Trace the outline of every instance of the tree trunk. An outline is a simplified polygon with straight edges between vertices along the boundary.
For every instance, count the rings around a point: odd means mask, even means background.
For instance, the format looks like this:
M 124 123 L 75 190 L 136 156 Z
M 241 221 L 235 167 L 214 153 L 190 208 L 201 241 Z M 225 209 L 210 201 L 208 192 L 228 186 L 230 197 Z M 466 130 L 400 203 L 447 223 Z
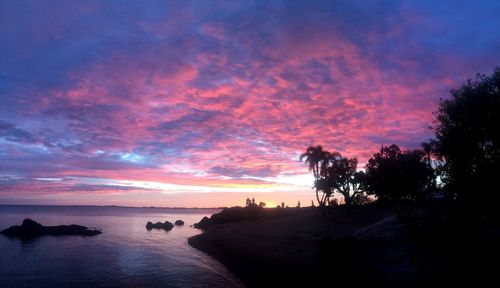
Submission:
M 319 191 L 316 187 L 316 195 L 319 206 L 323 217 L 326 217 L 325 211 L 323 210 L 325 210 L 323 201 L 320 200 L 319 195 Z

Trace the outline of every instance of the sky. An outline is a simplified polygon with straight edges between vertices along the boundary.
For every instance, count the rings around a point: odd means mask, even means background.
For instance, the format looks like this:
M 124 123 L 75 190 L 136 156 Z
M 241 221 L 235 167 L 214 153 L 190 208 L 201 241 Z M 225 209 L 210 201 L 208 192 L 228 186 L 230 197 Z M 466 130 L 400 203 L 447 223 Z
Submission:
M 500 62 L 500 1 L 123 1 L 0 1 L 0 204 L 43 204 L 211 207 L 243 205 L 248 196 L 272 206 L 283 202 L 294 207 L 299 200 L 306 207 L 314 197 L 312 177 L 298 156 L 309 146 L 319 144 L 329 151 L 337 151 L 348 157 L 357 157 L 361 167 L 384 144 L 396 144 L 407 149 L 417 148 L 434 134 L 429 128 L 440 99 L 448 97 L 450 91 L 478 73 L 491 73 Z

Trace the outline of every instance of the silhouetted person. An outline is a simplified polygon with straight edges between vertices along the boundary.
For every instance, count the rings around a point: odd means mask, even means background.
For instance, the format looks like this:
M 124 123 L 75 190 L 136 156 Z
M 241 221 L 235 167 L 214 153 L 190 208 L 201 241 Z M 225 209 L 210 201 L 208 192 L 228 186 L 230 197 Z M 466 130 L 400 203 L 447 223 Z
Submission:
M 246 201 L 246 207 L 249 207 L 250 206 L 252 202 L 251 202 L 250 198 L 247 198 Z
M 253 198 L 252 197 L 251 204 L 255 204 L 255 199 Z

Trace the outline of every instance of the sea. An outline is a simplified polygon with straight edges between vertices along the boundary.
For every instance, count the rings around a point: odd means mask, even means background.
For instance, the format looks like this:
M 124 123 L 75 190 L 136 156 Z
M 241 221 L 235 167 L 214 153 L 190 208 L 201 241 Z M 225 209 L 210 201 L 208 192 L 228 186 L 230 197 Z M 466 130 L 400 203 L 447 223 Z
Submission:
M 74 236 L 44 236 L 30 240 L 11 239 L 0 234 L 0 288 L 44 287 L 148 287 L 244 287 L 242 283 L 218 261 L 188 245 L 187 239 L 202 232 L 190 226 L 203 218 L 219 211 L 212 209 L 188 209 L 82 206 L 36 206 L 0 205 L 0 230 L 16 225 L 20 225 L 25 218 L 30 218 L 44 225 L 78 224 L 102 230 L 102 234 L 90 237 Z M 145 227 L 147 222 L 168 221 L 173 222 L 179 219 L 183 220 L 186 225 L 174 227 L 171 231 L 155 230 L 148 231 Z

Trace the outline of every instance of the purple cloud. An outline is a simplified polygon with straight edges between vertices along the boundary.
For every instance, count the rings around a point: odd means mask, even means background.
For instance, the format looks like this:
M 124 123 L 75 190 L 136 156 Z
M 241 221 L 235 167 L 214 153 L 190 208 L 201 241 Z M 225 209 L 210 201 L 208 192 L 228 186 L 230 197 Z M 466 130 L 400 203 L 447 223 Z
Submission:
M 0 177 L 4 177 L 0 198 L 12 192 L 27 198 L 40 192 L 56 195 L 77 190 L 90 195 L 98 194 L 106 201 L 107 194 L 119 191 L 124 199 L 139 190 L 149 191 L 148 201 L 153 202 L 173 190 L 207 192 L 217 188 L 280 194 L 288 188 L 292 197 L 307 197 L 300 194 L 311 183 L 297 183 L 280 177 L 306 175 L 307 170 L 297 157 L 308 145 L 319 144 L 364 162 L 383 144 L 395 143 L 413 149 L 433 135 L 429 128 L 439 99 L 448 96 L 449 90 L 477 72 L 488 73 L 500 62 L 500 41 L 496 34 L 500 24 L 498 3 L 376 1 L 265 2 L 239 3 L 218 1 L 202 2 L 124 1 L 119 3 L 98 1 L 14 2 L 2 1 L 0 8 Z M 79 183 L 32 180 L 39 178 L 72 179 L 78 177 Z M 115 181 L 131 181 L 139 185 L 125 188 L 114 185 Z M 150 186 L 167 188 L 148 190 Z M 100 179 L 97 184 L 88 179 Z

